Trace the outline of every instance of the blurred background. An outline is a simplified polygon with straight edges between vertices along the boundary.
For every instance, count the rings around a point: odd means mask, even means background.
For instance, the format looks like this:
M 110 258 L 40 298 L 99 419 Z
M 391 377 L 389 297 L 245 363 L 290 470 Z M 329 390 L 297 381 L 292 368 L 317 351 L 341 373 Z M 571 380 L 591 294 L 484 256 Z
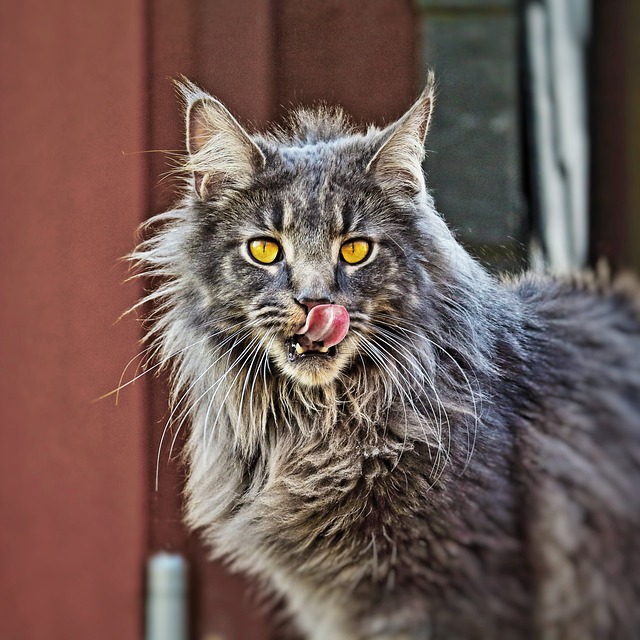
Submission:
M 135 317 L 118 318 L 140 295 L 139 283 L 124 283 L 128 268 L 117 260 L 133 248 L 139 223 L 171 205 L 175 184 L 159 180 L 169 167 L 167 155 L 152 150 L 178 151 L 183 149 L 183 124 L 170 79 L 184 73 L 223 101 L 246 126 L 258 128 L 280 120 L 290 107 L 320 101 L 342 105 L 359 122 L 386 123 L 401 115 L 421 89 L 428 66 L 437 71 L 438 97 L 425 166 L 438 206 L 465 245 L 493 270 L 518 271 L 525 267 L 561 270 L 585 267 L 604 255 L 616 269 L 640 269 L 640 4 L 634 0 L 117 0 L 107 1 L 0 2 L 1 112 L 0 317 L 1 381 L 0 424 L 0 640 L 131 640 L 144 637 L 147 558 L 159 551 L 179 552 L 188 563 L 188 637 L 200 640 L 264 640 L 280 637 L 272 616 L 265 614 L 253 588 L 208 560 L 197 538 L 180 526 L 182 468 L 162 449 L 158 491 L 154 487 L 156 452 L 168 413 L 165 381 L 148 374 L 122 392 L 119 401 L 95 399 L 116 387 L 127 362 L 139 352 L 140 326 Z M 123 379 L 134 377 L 135 360 Z

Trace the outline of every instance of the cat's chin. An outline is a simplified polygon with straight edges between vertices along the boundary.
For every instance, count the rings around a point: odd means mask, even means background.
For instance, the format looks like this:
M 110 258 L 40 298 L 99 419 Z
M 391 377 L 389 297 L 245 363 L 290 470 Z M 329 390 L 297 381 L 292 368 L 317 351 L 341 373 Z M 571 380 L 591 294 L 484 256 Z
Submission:
M 308 366 L 300 367 L 295 365 L 287 368 L 285 372 L 288 376 L 304 386 L 313 387 L 330 385 L 335 380 L 339 373 L 339 370 L 335 368 L 323 367 L 313 368 Z

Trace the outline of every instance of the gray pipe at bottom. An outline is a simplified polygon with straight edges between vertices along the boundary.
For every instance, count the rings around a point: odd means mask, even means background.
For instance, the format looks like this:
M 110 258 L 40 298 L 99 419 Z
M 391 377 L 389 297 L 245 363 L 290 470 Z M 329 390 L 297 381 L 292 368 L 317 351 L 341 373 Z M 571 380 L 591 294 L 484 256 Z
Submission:
M 187 563 L 183 556 L 176 554 L 161 552 L 150 557 L 147 566 L 146 636 L 146 640 L 188 640 L 187 574 Z

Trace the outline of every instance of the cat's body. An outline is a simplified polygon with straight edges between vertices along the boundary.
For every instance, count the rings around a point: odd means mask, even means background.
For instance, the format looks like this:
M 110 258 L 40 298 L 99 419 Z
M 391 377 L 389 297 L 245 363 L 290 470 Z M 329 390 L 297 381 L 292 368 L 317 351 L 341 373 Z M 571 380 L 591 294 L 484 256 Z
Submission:
M 419 164 L 433 99 L 429 89 L 399 123 L 358 135 L 335 112 L 300 113 L 291 135 L 249 137 L 219 104 L 190 85 L 182 88 L 188 103 L 189 189 L 183 206 L 161 217 L 167 224 L 136 253 L 149 272 L 164 278 L 155 296 L 162 301 L 153 330 L 164 360 L 173 360 L 176 409 L 185 409 L 190 421 L 187 521 L 203 532 L 214 550 L 285 597 L 303 634 L 315 640 L 626 639 L 640 637 L 640 299 L 633 285 L 587 277 L 568 279 L 527 276 L 507 283 L 494 280 L 455 242 L 424 188 Z M 310 351 L 294 353 L 313 317 L 326 312 L 346 308 L 351 325 L 345 338 L 338 318 L 326 333 L 329 353 L 318 353 L 320 342 L 308 341 Z M 279 253 L 269 263 L 249 252 L 254 238 L 273 243 Z M 366 257 L 351 265 L 344 251 L 365 238 Z

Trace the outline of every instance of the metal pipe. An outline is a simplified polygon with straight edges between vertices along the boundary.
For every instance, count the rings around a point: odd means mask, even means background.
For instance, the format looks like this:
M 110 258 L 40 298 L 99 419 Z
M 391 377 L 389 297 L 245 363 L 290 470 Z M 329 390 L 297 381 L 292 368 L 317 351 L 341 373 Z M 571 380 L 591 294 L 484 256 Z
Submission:
M 150 557 L 147 566 L 146 634 L 146 640 L 188 640 L 187 573 L 187 561 L 180 554 L 161 552 Z

